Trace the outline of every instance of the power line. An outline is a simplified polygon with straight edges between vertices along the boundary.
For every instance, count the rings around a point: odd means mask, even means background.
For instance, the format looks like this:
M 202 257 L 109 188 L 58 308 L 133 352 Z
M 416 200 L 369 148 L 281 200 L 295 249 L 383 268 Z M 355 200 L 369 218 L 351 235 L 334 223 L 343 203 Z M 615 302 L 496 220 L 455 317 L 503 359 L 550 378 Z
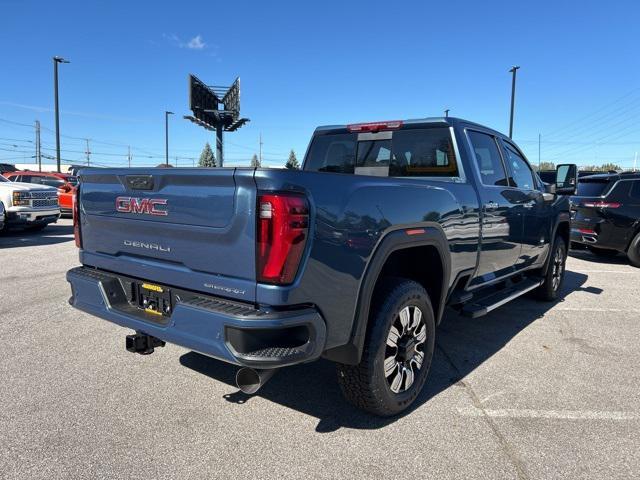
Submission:
M 630 91 L 615 100 L 596 110 L 565 125 L 560 127 L 549 133 L 544 133 L 545 137 L 552 137 L 559 134 L 568 128 L 594 116 L 601 112 L 606 110 L 628 97 L 639 90 L 640 88 L 635 88 Z

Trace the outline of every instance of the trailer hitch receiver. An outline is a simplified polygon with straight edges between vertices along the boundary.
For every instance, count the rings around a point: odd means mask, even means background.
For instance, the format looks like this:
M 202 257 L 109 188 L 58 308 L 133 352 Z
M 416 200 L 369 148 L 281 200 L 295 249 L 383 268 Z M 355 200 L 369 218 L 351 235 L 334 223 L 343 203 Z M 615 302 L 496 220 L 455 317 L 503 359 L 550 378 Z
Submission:
M 157 338 L 137 331 L 135 334 L 126 336 L 126 350 L 133 353 L 138 353 L 142 355 L 147 355 L 153 353 L 156 347 L 165 347 L 165 342 Z

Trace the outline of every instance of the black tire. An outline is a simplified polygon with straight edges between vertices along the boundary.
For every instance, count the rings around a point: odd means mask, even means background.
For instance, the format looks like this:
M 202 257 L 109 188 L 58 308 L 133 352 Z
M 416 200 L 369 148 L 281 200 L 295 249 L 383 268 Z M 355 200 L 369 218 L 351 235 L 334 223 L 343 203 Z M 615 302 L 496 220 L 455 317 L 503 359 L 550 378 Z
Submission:
M 7 216 L 6 211 L 2 202 L 0 202 L 0 235 L 8 230 L 7 220 Z
M 379 299 L 372 306 L 362 357 L 358 365 L 337 364 L 338 381 L 344 396 L 354 405 L 370 413 L 385 417 L 398 414 L 409 407 L 415 400 L 424 386 L 431 364 L 435 343 L 435 318 L 429 296 L 423 287 L 416 282 L 406 279 L 394 278 L 385 281 L 375 292 L 374 298 Z M 402 327 L 402 331 L 395 325 L 404 325 L 403 318 L 408 320 L 408 328 Z M 389 374 L 385 374 L 385 357 L 387 362 Z M 409 373 L 403 366 L 408 366 L 412 373 Z M 426 337 L 421 341 L 423 330 Z M 394 343 L 395 338 L 395 348 L 387 342 Z M 416 309 L 420 310 L 421 315 L 416 313 Z M 393 327 L 396 333 L 390 333 Z M 397 391 L 393 391 L 394 385 Z
M 550 260 L 545 274 L 544 281 L 535 291 L 537 298 L 544 301 L 553 301 L 557 299 L 561 288 L 565 273 L 565 268 L 567 256 L 567 251 L 565 241 L 560 237 L 556 237 L 550 256 Z
M 601 257 L 611 258 L 614 257 L 618 255 L 618 251 L 614 250 L 595 247 L 589 246 L 588 249 L 594 254 Z
M 627 251 L 627 255 L 631 265 L 635 266 L 640 268 L 640 231 L 632 241 Z

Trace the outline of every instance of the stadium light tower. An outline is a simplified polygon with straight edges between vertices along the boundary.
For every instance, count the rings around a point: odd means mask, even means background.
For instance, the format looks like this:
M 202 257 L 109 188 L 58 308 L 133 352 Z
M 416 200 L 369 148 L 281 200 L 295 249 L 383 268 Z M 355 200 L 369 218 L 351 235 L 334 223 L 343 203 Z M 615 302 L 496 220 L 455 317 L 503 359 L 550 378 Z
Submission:
M 69 61 L 63 58 L 58 56 L 53 56 L 54 74 L 54 91 L 55 113 L 55 121 L 56 143 L 56 158 L 57 172 L 61 172 L 60 144 L 59 119 L 59 110 L 58 87 L 58 63 L 70 63 Z
M 511 98 L 510 119 L 509 134 L 509 138 L 512 138 L 513 127 L 514 111 L 515 96 L 516 80 L 516 73 L 520 66 L 514 66 L 508 71 L 512 73 L 512 83 Z

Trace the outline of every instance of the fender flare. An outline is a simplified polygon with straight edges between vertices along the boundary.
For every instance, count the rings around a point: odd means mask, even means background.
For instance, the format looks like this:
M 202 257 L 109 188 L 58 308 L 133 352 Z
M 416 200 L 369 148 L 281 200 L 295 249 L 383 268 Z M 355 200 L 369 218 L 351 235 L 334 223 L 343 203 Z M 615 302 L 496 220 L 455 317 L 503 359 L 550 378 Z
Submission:
M 360 361 L 369 320 L 370 307 L 374 289 L 380 273 L 390 255 L 399 250 L 424 246 L 436 247 L 442 264 L 442 286 L 440 294 L 438 311 L 434 313 L 436 324 L 438 324 L 442 316 L 448 292 L 451 273 L 451 257 L 447 239 L 441 226 L 433 222 L 426 222 L 412 227 L 404 227 L 392 231 L 383 236 L 374 250 L 366 267 L 359 289 L 349 342 L 345 345 L 325 352 L 325 357 L 331 360 L 349 364 L 356 364 Z M 423 233 L 407 234 L 408 230 L 423 230 Z

